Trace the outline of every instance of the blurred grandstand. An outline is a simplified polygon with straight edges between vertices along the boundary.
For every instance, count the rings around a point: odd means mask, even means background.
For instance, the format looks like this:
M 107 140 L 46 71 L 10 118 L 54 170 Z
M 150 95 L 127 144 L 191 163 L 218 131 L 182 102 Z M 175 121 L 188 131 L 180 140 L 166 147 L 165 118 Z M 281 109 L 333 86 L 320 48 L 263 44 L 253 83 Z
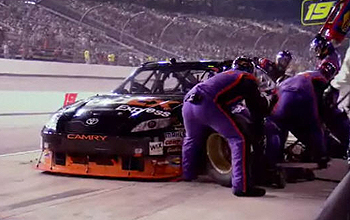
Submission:
M 282 49 L 289 49 L 295 56 L 295 72 L 312 66 L 312 61 L 308 51 L 310 39 L 316 34 L 315 30 L 306 29 L 299 25 L 292 22 L 267 19 L 259 21 L 250 18 L 226 17 L 213 16 L 205 10 L 187 14 L 167 8 L 155 9 L 144 4 L 136 4 L 143 1 L 104 1 L 82 0 L 1 0 L 0 5 L 0 40 L 2 44 L 0 56 L 8 58 L 50 60 L 65 62 L 84 62 L 104 64 L 136 66 L 145 61 L 163 59 L 174 57 L 187 60 L 210 59 L 231 59 L 239 55 L 257 56 L 273 58 L 275 53 Z M 184 4 L 181 0 L 168 0 L 175 5 Z M 157 0 L 149 1 L 155 6 Z M 113 59 L 107 55 L 114 54 Z M 193 5 L 197 1 L 189 1 Z

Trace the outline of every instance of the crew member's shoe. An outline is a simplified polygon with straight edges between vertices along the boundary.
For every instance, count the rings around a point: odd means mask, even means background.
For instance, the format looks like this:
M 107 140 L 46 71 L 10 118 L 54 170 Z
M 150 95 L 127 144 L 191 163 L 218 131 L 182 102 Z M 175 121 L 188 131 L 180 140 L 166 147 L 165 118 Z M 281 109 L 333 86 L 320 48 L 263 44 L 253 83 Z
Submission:
M 305 181 L 303 180 L 311 181 L 315 179 L 315 175 L 313 171 L 311 169 L 302 167 L 286 167 L 285 169 L 286 177 L 286 181 L 289 183 L 295 183 L 299 181 Z
M 252 188 L 248 188 L 246 192 L 240 191 L 241 190 L 234 191 L 234 193 L 233 194 L 239 197 L 260 197 L 265 195 L 266 194 L 266 190 L 261 188 L 255 187 L 250 187 Z
M 330 158 L 328 157 L 323 157 L 319 159 L 317 163 L 318 165 L 318 169 L 326 169 L 328 167 L 328 163 L 330 160 Z
M 286 174 L 283 168 L 279 167 L 274 168 L 276 169 L 271 169 L 267 170 L 267 184 L 268 182 L 270 186 L 274 186 L 277 188 L 281 189 L 285 188 L 286 184 Z
M 254 184 L 258 186 L 262 186 L 273 187 L 281 189 L 285 188 L 286 184 L 286 175 L 285 170 L 281 167 L 275 167 L 262 170 L 254 176 Z

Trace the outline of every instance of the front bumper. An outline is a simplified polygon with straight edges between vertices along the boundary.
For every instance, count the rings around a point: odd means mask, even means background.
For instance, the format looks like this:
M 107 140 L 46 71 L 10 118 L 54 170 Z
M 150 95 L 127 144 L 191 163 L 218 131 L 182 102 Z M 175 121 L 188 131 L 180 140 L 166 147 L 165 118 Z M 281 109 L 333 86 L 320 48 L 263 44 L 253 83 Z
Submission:
M 110 177 L 144 179 L 166 179 L 180 176 L 182 172 L 181 167 L 181 142 L 177 145 L 173 143 L 169 146 L 164 146 L 165 140 L 156 142 L 147 137 L 141 138 L 132 138 L 110 137 L 105 138 L 106 142 L 102 143 L 97 143 L 96 138 L 80 140 L 66 138 L 73 136 L 63 135 L 43 135 L 42 151 L 37 165 L 37 169 L 53 173 L 58 173 L 78 175 Z M 159 148 L 154 150 L 155 142 Z

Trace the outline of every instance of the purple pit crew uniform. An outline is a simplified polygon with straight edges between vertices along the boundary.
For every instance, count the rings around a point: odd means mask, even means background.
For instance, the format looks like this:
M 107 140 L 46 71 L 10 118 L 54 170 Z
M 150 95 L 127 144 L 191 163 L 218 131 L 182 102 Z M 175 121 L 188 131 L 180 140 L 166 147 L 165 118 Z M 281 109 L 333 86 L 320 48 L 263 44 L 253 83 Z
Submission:
M 311 44 L 311 49 L 315 51 L 317 59 L 319 57 L 320 67 L 324 63 L 331 63 L 337 71 L 332 72 L 332 71 L 325 75 L 328 80 L 332 80 L 330 86 L 324 91 L 323 97 L 325 105 L 321 112 L 323 121 L 327 128 L 327 132 L 331 132 L 332 135 L 336 137 L 338 144 L 332 144 L 332 142 L 327 142 L 328 148 L 328 153 L 333 157 L 343 157 L 346 153 L 349 147 L 350 131 L 350 121 L 345 112 L 339 109 L 337 101 L 339 94 L 337 83 L 333 82 L 337 82 L 339 74 L 334 81 L 333 78 L 338 72 L 340 68 L 341 64 L 341 58 L 336 48 L 334 48 L 333 44 L 320 35 L 317 35 L 314 39 Z M 331 140 L 329 137 L 327 141 Z M 343 65 L 342 70 L 344 66 L 346 65 Z
M 252 186 L 249 177 L 247 157 L 250 152 L 250 147 L 246 145 L 245 138 L 230 115 L 231 107 L 244 99 L 254 121 L 258 124 L 262 122 L 264 116 L 268 111 L 268 104 L 266 98 L 261 96 L 258 87 L 257 80 L 252 74 L 239 70 L 230 70 L 219 74 L 197 85 L 189 91 L 184 100 L 183 115 L 186 132 L 183 148 L 183 170 L 184 178 L 188 180 L 195 179 L 197 175 L 195 169 L 198 162 L 196 158 L 200 149 L 205 146 L 208 132 L 212 129 L 221 134 L 226 138 L 231 149 L 232 157 L 232 187 L 234 192 L 245 192 Z M 198 97 L 193 99 L 192 97 Z
M 322 95 L 324 90 L 327 86 L 327 79 L 318 71 L 311 71 L 299 74 L 293 77 L 289 78 L 282 82 L 278 90 L 279 99 L 271 115 L 267 119 L 266 125 L 267 139 L 266 154 L 272 166 L 283 160 L 283 151 L 285 142 L 289 131 L 304 144 L 310 149 L 312 154 L 316 160 L 326 156 L 326 148 L 324 138 L 324 134 L 320 118 L 320 108 L 322 105 Z

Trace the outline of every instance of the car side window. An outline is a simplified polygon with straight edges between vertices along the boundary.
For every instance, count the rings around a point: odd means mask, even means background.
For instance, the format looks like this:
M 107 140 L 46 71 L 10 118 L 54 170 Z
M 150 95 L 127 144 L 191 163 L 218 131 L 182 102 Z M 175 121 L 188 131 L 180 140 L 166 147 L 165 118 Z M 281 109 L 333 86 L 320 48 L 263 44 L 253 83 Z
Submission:
M 176 88 L 179 83 L 179 80 L 173 76 L 172 72 L 171 74 L 168 74 L 168 78 L 167 76 L 164 80 L 164 92 L 166 93 L 175 92 L 175 93 L 180 91 L 179 89 L 177 92 Z
M 210 70 L 194 70 L 196 69 L 178 70 L 178 71 L 165 68 L 163 69 L 143 70 L 139 72 L 135 75 L 130 77 L 126 83 L 118 90 L 119 93 L 128 94 L 184 94 L 190 90 L 193 86 L 208 79 L 216 73 Z
M 205 81 L 215 75 L 215 72 L 211 70 L 196 70 L 192 72 L 192 76 L 196 79 L 197 83 Z M 192 80 L 193 82 L 193 79 Z
M 155 80 L 155 77 L 157 73 L 157 70 L 148 70 L 140 72 L 136 77 L 135 75 L 134 82 L 135 82 L 142 85 L 144 87 L 150 90 L 151 89 L 153 84 Z
M 139 72 L 135 77 L 131 78 L 129 82 L 125 84 L 124 89 L 126 91 L 127 91 L 132 94 L 142 93 L 146 94 L 151 93 L 152 85 L 154 84 L 156 72 L 158 72 L 155 70 L 148 70 L 140 72 Z

